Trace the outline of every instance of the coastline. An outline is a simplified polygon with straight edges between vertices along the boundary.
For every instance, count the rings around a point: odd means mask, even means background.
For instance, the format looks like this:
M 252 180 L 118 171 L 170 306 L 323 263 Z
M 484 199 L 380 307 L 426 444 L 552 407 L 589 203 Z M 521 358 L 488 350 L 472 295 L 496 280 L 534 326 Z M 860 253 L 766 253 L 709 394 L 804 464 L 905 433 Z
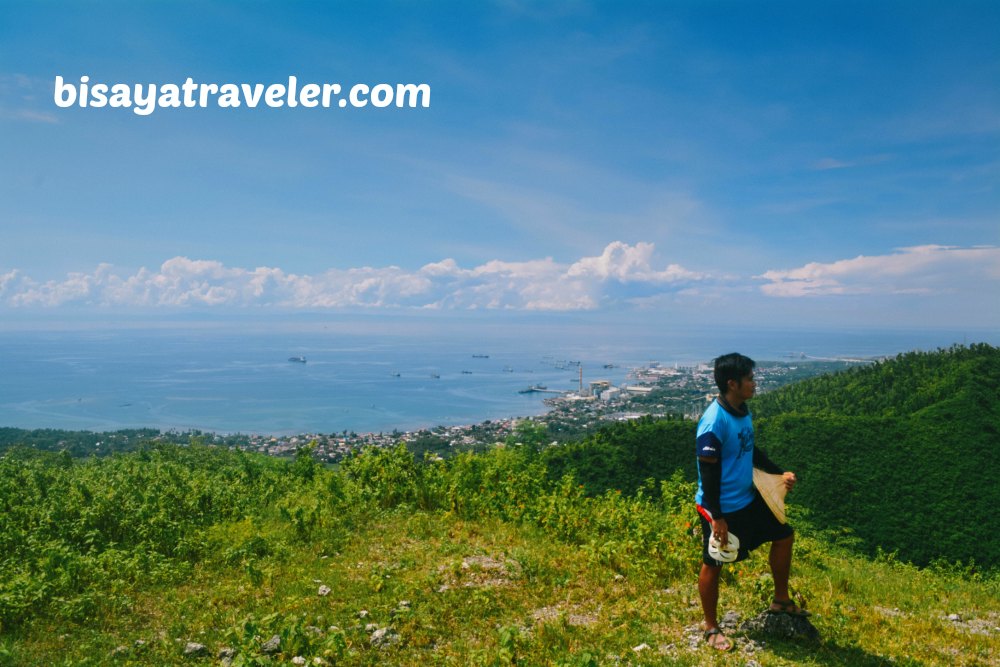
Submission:
M 292 456 L 302 447 L 310 447 L 315 458 L 332 464 L 364 447 L 390 447 L 404 441 L 413 448 L 439 455 L 491 447 L 517 436 L 522 423 L 543 428 L 553 442 L 568 441 L 593 432 L 608 423 L 645 417 L 660 418 L 669 417 L 694 419 L 716 394 L 709 363 L 666 366 L 655 361 L 629 370 L 620 386 L 597 380 L 581 390 L 543 401 L 544 410 L 534 415 L 511 416 L 458 425 L 442 425 L 375 432 L 297 432 L 293 434 L 271 434 L 146 428 L 117 429 L 113 431 L 64 431 L 52 429 L 30 429 L 0 428 L 8 442 L 18 435 L 8 431 L 20 431 L 25 439 L 45 445 L 40 448 L 102 454 L 133 449 L 142 441 L 188 444 L 194 442 L 231 447 L 274 456 Z M 804 378 L 873 361 L 841 360 L 810 361 L 801 359 L 775 362 L 763 361 L 758 364 L 759 384 L 763 392 Z M 11 443 L 0 441 L 0 449 Z
M 759 361 L 822 363 L 824 359 L 867 360 L 913 350 L 943 348 L 964 335 L 939 332 L 846 332 L 750 330 L 737 346 L 727 334 L 694 329 L 656 334 L 645 329 L 624 329 L 615 336 L 588 328 L 557 327 L 535 336 L 513 335 L 507 329 L 488 334 L 479 328 L 409 337 L 405 332 L 346 334 L 343 328 L 326 331 L 318 326 L 305 331 L 242 332 L 224 328 L 207 331 L 148 330 L 52 331 L 29 336 L 22 332 L 0 332 L 0 358 L 5 359 L 5 373 L 0 378 L 0 424 L 17 428 L 110 431 L 147 428 L 284 439 L 315 433 L 408 433 L 446 429 L 466 429 L 488 422 L 546 419 L 552 411 L 539 394 L 520 394 L 521 390 L 538 384 L 557 391 L 579 391 L 579 373 L 569 360 L 582 362 L 584 384 L 604 380 L 621 387 L 631 370 L 644 368 L 658 358 L 663 367 L 699 365 L 720 352 L 738 348 Z M 288 358 L 306 358 L 308 363 L 290 363 Z

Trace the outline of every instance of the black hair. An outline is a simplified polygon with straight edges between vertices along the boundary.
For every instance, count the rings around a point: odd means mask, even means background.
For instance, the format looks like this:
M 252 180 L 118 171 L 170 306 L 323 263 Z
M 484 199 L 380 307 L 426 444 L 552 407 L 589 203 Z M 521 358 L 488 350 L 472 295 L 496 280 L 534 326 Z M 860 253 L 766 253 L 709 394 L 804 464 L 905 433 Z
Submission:
M 751 374 L 755 366 L 755 362 L 750 358 L 738 353 L 731 353 L 717 357 L 714 361 L 714 378 L 720 392 L 724 395 L 728 389 L 728 381 L 733 380 L 738 383 Z

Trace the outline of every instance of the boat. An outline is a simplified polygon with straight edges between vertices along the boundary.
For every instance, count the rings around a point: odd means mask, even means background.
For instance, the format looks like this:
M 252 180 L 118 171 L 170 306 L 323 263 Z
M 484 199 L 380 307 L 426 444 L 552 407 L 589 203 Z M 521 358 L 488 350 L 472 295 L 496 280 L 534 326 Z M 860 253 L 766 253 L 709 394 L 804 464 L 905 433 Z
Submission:
M 440 375 L 438 374 L 431 374 L 431 378 L 434 379 L 440 379 Z
M 295 356 L 293 357 L 289 357 L 288 360 L 289 362 L 298 363 L 303 363 L 303 364 L 307 362 L 306 358 L 303 356 Z
M 490 356 L 487 354 L 473 354 L 472 357 L 475 358 L 487 359 Z

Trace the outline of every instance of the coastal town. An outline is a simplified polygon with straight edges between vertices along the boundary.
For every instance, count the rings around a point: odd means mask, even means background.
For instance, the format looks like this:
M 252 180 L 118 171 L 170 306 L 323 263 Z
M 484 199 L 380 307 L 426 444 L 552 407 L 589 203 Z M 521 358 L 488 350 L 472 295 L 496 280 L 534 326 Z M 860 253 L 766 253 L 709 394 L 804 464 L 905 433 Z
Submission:
M 443 425 L 422 429 L 359 433 L 348 430 L 332 433 L 305 433 L 286 435 L 143 429 L 126 429 L 110 432 L 0 429 L 0 451 L 16 443 L 52 451 L 66 451 L 75 456 L 103 455 L 135 449 L 143 443 L 201 443 L 288 458 L 306 448 L 316 460 L 332 465 L 365 447 L 392 447 L 404 442 L 416 455 L 446 458 L 465 451 L 480 451 L 518 441 L 526 432 L 545 439 L 544 445 L 555 445 L 581 439 L 612 422 L 638 419 L 643 417 L 697 419 L 717 393 L 710 363 L 664 364 L 653 362 L 629 370 L 618 386 L 599 376 L 610 365 L 597 369 L 594 380 L 577 365 L 577 385 L 574 390 L 556 391 L 533 385 L 521 393 L 545 393 L 543 414 L 515 416 L 465 425 Z M 828 360 L 794 359 L 759 363 L 755 372 L 759 392 L 765 392 L 811 376 L 837 371 L 873 360 L 848 359 Z
M 329 434 L 315 433 L 281 436 L 234 434 L 230 435 L 210 434 L 202 436 L 209 442 L 277 456 L 292 456 L 302 447 L 309 447 L 314 457 L 321 461 L 334 463 L 365 447 L 392 447 L 403 441 L 416 452 L 439 456 L 465 451 L 477 451 L 514 441 L 527 423 L 545 429 L 552 438 L 550 444 L 574 440 L 593 432 L 609 422 L 638 419 L 644 417 L 697 419 L 717 393 L 710 364 L 672 365 L 652 362 L 629 371 L 626 381 L 618 387 L 601 378 L 584 383 L 582 370 L 577 391 L 555 392 L 543 401 L 548 411 L 538 416 L 515 416 L 468 425 L 435 427 L 426 429 L 372 433 L 357 433 L 350 431 Z M 765 362 L 759 364 L 755 373 L 759 392 L 765 392 L 807 377 L 844 369 L 867 360 L 848 360 Z M 173 436 L 168 432 L 159 437 L 168 440 Z

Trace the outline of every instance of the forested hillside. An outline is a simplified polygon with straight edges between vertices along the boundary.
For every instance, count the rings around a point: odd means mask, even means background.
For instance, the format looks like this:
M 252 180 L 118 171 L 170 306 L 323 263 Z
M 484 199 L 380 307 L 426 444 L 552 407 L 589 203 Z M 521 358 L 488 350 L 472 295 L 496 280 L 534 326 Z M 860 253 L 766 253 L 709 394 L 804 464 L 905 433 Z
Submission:
M 688 420 L 677 419 L 657 420 L 647 417 L 637 420 L 613 424 L 580 441 L 542 450 L 541 457 L 549 472 L 550 479 L 556 480 L 567 474 L 572 474 L 590 496 L 616 489 L 629 494 L 635 493 L 649 478 L 657 482 L 670 478 L 677 470 L 687 480 L 694 481 L 694 448 L 695 424 Z
M 863 548 L 872 555 L 879 548 L 924 565 L 936 560 L 961 561 L 990 569 L 1000 565 L 1000 534 L 983 530 L 979 517 L 991 516 L 1000 504 L 1000 470 L 996 468 L 994 452 L 1000 444 L 997 427 L 1000 416 L 1000 349 L 983 344 L 930 352 L 911 352 L 872 366 L 807 380 L 762 396 L 754 400 L 758 444 L 766 448 L 772 458 L 798 474 L 801 481 L 790 500 L 809 508 L 818 525 L 849 527 L 862 541 Z
M 990 422 L 974 412 L 981 410 L 997 415 L 997 397 L 1000 386 L 1000 349 L 986 344 L 975 344 L 970 346 L 957 346 L 933 352 L 910 352 L 871 365 L 854 367 L 845 371 L 808 379 L 759 396 L 752 402 L 756 419 L 789 413 L 879 417 L 915 417 L 928 410 L 932 418 L 955 418 L 970 417 L 985 424 Z
M 0 454 L 12 447 L 22 446 L 44 451 L 59 452 L 66 452 L 75 457 L 82 457 L 92 455 L 104 456 L 120 452 L 133 451 L 139 448 L 143 442 L 151 440 L 161 435 L 160 431 L 153 429 L 128 429 L 111 432 L 71 431 L 56 429 L 37 429 L 31 430 L 7 427 L 0 427 Z

